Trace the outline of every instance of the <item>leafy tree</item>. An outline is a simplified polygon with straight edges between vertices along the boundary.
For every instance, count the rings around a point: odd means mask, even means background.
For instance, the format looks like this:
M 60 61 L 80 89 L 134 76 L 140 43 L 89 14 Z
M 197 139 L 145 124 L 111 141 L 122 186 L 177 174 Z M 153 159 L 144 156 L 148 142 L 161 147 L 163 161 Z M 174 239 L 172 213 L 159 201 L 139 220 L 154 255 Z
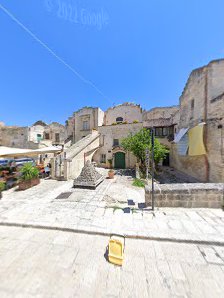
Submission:
M 149 129 L 144 128 L 135 134 L 131 134 L 131 132 L 127 137 L 122 140 L 121 144 L 126 151 L 129 151 L 133 153 L 141 162 L 143 166 L 145 165 L 146 153 L 146 149 L 148 149 L 151 151 L 152 146 L 151 141 L 151 134 Z M 157 165 L 165 156 L 168 151 L 155 137 L 154 144 L 154 157 L 155 165 Z

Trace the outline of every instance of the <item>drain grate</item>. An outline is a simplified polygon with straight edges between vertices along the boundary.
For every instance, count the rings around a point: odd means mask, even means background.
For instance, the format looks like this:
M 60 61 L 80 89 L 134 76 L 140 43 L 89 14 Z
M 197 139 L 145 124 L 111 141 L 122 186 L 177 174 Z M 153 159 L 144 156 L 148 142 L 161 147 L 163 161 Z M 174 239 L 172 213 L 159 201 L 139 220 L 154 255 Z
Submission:
M 73 193 L 71 192 L 66 192 L 62 193 L 58 196 L 54 199 L 65 199 L 69 198 L 69 196 Z

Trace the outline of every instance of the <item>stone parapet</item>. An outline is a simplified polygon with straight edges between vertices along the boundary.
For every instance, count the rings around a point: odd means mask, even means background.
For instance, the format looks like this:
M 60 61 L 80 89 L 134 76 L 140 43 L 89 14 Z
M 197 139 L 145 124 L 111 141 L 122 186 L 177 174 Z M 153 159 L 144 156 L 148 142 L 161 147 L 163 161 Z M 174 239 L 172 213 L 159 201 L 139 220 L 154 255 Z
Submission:
M 154 196 L 155 198 L 155 207 L 173 207 L 196 208 L 221 208 L 224 203 L 224 183 L 190 183 L 188 184 L 155 184 Z M 145 190 L 145 201 L 147 206 L 151 206 L 152 198 L 152 191 L 151 186 L 146 185 Z

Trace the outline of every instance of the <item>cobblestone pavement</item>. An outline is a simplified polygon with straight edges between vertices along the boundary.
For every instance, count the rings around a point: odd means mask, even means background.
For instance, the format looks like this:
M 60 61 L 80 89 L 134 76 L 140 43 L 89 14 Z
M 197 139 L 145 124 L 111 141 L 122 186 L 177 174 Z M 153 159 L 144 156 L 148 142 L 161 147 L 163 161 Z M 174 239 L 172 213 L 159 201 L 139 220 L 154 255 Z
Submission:
M 144 208 L 144 189 L 135 187 L 131 185 L 132 181 L 132 177 L 118 176 L 113 180 L 106 179 L 94 190 L 72 189 L 72 181 L 62 182 L 51 180 L 43 180 L 41 184 L 23 192 L 16 191 L 15 189 L 4 192 L 2 201 L 0 199 L 0 225 L 12 224 L 29 225 L 35 225 L 59 228 L 66 228 L 83 231 L 102 233 L 119 233 L 135 237 L 135 236 L 156 239 L 172 239 L 176 241 L 197 241 L 201 243 L 207 242 L 219 243 L 224 244 L 224 212 L 220 209 L 195 209 L 173 208 L 161 208 L 153 212 Z M 63 194 L 63 198 L 58 195 Z
M 121 297 L 206 297 L 210 298 L 223 297 L 224 287 L 224 247 L 214 246 L 127 239 L 125 249 L 123 267 L 117 267 L 107 262 L 104 256 L 109 237 L 94 236 L 58 231 L 51 231 L 27 228 L 0 227 L 0 256 L 1 260 L 0 271 L 0 298 L 19 297 L 25 298 L 34 297 Z

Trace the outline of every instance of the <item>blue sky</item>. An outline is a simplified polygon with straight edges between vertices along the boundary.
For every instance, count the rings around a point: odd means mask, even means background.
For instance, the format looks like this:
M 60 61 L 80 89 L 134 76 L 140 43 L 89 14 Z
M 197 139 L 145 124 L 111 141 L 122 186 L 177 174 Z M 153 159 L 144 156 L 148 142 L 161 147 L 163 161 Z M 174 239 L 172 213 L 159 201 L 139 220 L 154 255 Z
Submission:
M 29 125 L 37 120 L 41 119 L 47 122 L 56 121 L 63 123 L 75 110 L 84 106 L 99 106 L 104 110 L 113 105 L 128 101 L 139 103 L 147 110 L 153 107 L 178 104 L 181 93 L 191 70 L 206 64 L 211 60 L 224 57 L 224 2 L 220 0 L 117 0 L 22 0 L 18 1 L 6 0 L 0 0 L 0 4 L 16 17 L 19 21 L 69 65 L 70 69 L 62 63 L 24 30 L 4 12 L 0 8 L 0 39 L 1 43 L 0 68 L 0 120 L 9 125 Z M 72 70 L 76 71 L 85 79 L 81 79 Z

